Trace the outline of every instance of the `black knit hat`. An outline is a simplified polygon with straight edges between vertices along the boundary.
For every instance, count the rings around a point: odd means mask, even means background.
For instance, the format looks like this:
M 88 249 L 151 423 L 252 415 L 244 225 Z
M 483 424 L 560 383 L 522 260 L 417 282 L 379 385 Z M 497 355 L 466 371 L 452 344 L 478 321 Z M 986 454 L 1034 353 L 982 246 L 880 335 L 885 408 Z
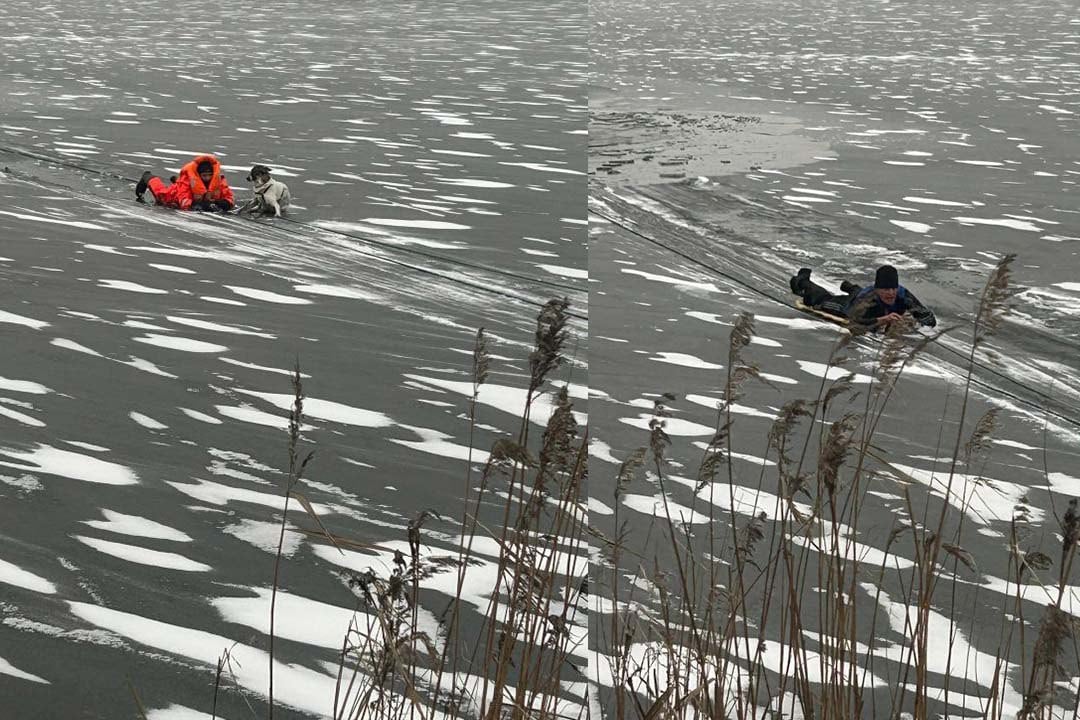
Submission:
M 213 163 L 207 160 L 204 160 L 197 165 L 197 171 L 200 175 L 205 172 L 212 173 L 213 171 Z
M 894 289 L 899 287 L 898 274 L 896 268 L 890 265 L 883 265 L 877 269 L 876 274 L 874 287 L 878 289 Z

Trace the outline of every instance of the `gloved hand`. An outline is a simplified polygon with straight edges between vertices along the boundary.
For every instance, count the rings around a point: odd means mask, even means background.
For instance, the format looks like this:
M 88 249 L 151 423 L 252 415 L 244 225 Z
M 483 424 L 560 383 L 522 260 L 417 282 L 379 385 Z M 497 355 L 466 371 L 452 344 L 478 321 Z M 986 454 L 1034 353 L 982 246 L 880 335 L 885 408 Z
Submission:
M 209 200 L 203 199 L 198 200 L 194 200 L 191 207 L 191 210 L 196 211 L 203 211 L 208 212 L 213 210 L 214 208 Z
M 223 199 L 214 202 L 214 204 L 220 211 L 224 212 L 228 212 L 233 208 L 233 204 L 227 200 Z
M 912 313 L 913 317 L 922 325 L 932 328 L 936 326 L 936 318 L 933 312 L 925 307 L 921 309 L 913 310 Z

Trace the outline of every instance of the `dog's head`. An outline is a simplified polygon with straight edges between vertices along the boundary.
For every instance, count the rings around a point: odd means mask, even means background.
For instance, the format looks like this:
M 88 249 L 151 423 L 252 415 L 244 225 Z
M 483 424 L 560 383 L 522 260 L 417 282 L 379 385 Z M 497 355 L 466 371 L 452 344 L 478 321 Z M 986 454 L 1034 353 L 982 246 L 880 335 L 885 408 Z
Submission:
M 248 182 L 258 182 L 261 180 L 269 179 L 271 173 L 269 167 L 261 164 L 256 164 L 251 169 L 246 179 Z

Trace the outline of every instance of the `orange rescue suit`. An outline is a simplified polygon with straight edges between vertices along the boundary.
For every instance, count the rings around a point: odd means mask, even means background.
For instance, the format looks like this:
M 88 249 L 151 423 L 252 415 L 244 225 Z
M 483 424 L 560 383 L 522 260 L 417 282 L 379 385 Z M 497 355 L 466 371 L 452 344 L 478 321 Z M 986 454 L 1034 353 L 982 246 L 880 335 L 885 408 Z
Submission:
M 195 158 L 181 168 L 176 184 L 179 186 L 176 197 L 179 208 L 183 210 L 189 209 L 193 203 L 204 199 L 213 202 L 220 200 L 227 200 L 231 206 L 235 204 L 234 195 L 222 174 L 219 161 L 212 155 L 202 155 Z M 213 168 L 211 181 L 207 187 L 197 172 L 198 164 L 209 161 Z
M 232 205 L 236 205 L 233 192 L 222 174 L 219 161 L 212 155 L 200 155 L 182 167 L 176 181 L 167 187 L 157 176 L 149 180 L 149 188 L 158 204 L 185 210 L 189 210 L 194 202 L 205 199 L 211 202 L 219 200 L 226 200 Z M 212 166 L 212 176 L 208 187 L 202 180 L 197 171 L 197 166 L 203 162 L 209 162 Z

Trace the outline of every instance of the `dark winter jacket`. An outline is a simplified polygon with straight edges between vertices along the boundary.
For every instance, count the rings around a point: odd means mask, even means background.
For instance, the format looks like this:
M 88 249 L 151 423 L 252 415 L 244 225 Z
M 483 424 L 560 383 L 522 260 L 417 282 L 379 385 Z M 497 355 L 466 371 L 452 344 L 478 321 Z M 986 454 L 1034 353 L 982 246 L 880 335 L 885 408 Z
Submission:
M 903 315 L 908 312 L 922 325 L 932 327 L 936 326 L 936 318 L 931 310 L 925 307 L 912 293 L 902 286 L 899 286 L 894 304 L 886 305 L 876 294 L 873 287 L 862 288 L 852 293 L 846 307 L 848 318 L 854 322 L 866 325 L 874 325 L 877 319 L 892 313 Z

